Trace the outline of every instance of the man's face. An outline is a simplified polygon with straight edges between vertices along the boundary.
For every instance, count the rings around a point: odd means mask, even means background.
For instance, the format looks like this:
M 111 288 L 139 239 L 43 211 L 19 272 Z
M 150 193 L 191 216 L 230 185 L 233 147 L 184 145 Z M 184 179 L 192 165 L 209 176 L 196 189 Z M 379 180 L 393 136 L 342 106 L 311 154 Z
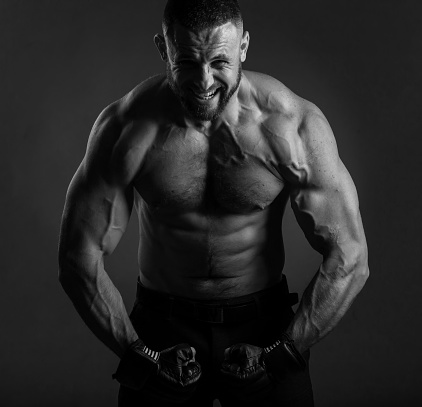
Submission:
M 166 38 L 167 47 L 166 52 L 167 77 L 172 90 L 190 116 L 201 121 L 211 121 L 220 115 L 239 86 L 241 78 L 241 63 L 245 60 L 249 37 L 247 33 L 243 34 L 241 29 L 229 22 L 223 25 L 207 29 L 197 33 L 192 32 L 179 25 L 175 24 L 171 38 Z

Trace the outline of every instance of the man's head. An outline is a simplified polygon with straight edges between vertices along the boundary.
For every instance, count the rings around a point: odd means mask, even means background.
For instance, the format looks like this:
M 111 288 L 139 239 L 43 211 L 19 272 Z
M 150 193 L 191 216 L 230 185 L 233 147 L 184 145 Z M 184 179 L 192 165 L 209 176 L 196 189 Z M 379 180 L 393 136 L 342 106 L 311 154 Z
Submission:
M 243 31 L 243 23 L 237 0 L 168 0 L 163 17 L 163 35 L 156 35 L 154 40 L 162 58 L 166 63 L 168 81 L 171 88 L 189 115 L 196 119 L 203 121 L 213 120 L 221 114 L 238 88 L 241 80 L 241 63 L 245 61 L 249 42 L 249 33 Z

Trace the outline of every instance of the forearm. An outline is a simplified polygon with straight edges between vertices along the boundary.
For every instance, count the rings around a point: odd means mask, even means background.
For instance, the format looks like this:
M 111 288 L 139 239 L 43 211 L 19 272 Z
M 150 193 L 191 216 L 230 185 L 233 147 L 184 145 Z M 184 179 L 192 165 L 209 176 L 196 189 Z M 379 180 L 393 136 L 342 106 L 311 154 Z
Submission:
M 66 260 L 60 261 L 60 281 L 65 291 L 72 301 L 76 309 L 84 321 L 95 335 L 108 347 L 121 358 L 130 343 L 134 342 L 139 337 L 134 329 L 124 305 L 121 295 L 110 279 L 104 269 L 102 260 L 95 260 L 87 256 L 74 258 L 68 256 Z
M 351 266 L 345 267 L 343 261 L 329 257 L 322 263 L 316 274 L 304 292 L 301 302 L 295 315 L 287 331 L 295 342 L 296 346 L 300 352 L 303 352 L 319 341 L 333 329 L 344 315 L 365 283 L 369 273 L 368 267 L 366 259 L 366 255 L 361 255 L 357 261 L 349 262 Z

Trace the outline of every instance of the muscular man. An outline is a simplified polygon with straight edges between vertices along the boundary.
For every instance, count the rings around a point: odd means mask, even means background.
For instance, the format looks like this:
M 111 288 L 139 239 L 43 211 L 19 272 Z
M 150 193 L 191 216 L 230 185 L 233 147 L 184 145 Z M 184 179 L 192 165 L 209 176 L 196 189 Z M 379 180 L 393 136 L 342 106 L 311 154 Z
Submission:
M 313 406 L 313 400 L 309 372 L 309 349 L 337 324 L 368 278 L 367 249 L 354 183 L 338 155 L 335 139 L 325 117 L 315 105 L 297 96 L 277 80 L 263 74 L 241 70 L 249 46 L 249 33 L 244 30 L 237 0 L 169 0 L 164 13 L 163 35 L 155 35 L 155 43 L 166 66 L 166 74 L 147 79 L 127 95 L 105 109 L 95 123 L 88 142 L 87 152 L 69 187 L 63 218 L 59 253 L 60 281 L 83 319 L 100 340 L 121 358 L 115 377 L 120 383 L 119 406 L 160 405 L 210 406 L 216 397 L 222 405 Z M 294 296 L 290 294 L 283 274 L 284 256 L 281 226 L 284 208 L 289 199 L 298 222 L 312 247 L 322 255 L 323 261 L 305 290 L 296 314 L 292 310 Z M 119 293 L 104 269 L 104 257 L 112 253 L 124 232 L 134 204 L 138 214 L 140 235 L 138 293 L 134 309 L 129 317 Z

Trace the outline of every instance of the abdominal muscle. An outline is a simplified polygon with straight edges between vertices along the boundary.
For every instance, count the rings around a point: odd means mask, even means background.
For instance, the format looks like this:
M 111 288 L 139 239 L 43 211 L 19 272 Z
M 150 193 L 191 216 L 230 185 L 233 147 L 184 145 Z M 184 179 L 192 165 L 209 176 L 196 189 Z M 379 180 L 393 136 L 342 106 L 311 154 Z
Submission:
M 284 260 L 284 253 L 281 232 L 281 213 L 275 215 L 278 219 L 274 219 L 270 207 L 262 211 L 258 211 L 244 215 L 205 215 L 197 213 L 171 214 L 153 213 L 145 205 L 139 214 L 140 222 L 140 244 L 139 251 L 140 281 L 147 288 L 189 298 L 204 299 L 216 299 L 229 298 L 249 294 L 269 287 L 280 281 Z M 279 227 L 268 227 L 275 222 Z

